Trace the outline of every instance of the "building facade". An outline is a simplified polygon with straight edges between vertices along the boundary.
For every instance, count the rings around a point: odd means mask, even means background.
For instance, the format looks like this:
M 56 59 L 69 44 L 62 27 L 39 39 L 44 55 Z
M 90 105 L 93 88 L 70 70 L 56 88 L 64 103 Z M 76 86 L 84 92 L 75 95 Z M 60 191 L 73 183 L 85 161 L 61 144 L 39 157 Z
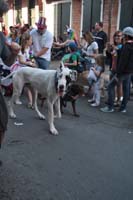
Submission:
M 103 28 L 108 35 L 108 39 L 112 41 L 112 36 L 116 30 L 121 29 L 121 31 L 124 27 L 129 26 L 133 26 L 133 1 L 131 0 L 71 0 L 70 3 L 71 3 L 70 8 L 70 26 L 74 28 L 75 29 L 79 36 L 81 36 L 83 31 L 91 30 L 97 21 L 102 21 L 104 26 Z M 65 4 L 68 2 L 65 0 L 63 1 L 59 0 L 47 0 L 47 3 L 51 3 L 55 4 L 56 3 L 61 4 Z
M 48 28 L 52 31 L 55 36 L 63 35 L 65 27 L 65 25 L 69 25 L 71 27 L 76 30 L 78 36 L 80 37 L 83 31 L 91 30 L 97 21 L 102 21 L 104 26 L 104 30 L 108 35 L 109 40 L 111 39 L 114 32 L 119 29 L 122 29 L 127 26 L 133 26 L 133 0 L 31 0 L 9 0 L 10 9 L 8 13 L 5 17 L 5 21 L 8 27 L 12 25 L 19 24 L 23 25 L 25 23 L 30 23 L 33 27 L 38 20 L 39 16 L 44 16 L 47 18 L 47 22 Z

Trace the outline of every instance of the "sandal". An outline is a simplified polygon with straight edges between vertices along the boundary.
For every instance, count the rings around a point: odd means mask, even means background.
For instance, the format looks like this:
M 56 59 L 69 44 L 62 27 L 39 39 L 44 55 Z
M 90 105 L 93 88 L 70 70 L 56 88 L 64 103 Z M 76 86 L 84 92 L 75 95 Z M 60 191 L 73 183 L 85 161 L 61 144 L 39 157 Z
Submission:
M 31 103 L 28 103 L 28 108 L 33 108 L 33 107 Z

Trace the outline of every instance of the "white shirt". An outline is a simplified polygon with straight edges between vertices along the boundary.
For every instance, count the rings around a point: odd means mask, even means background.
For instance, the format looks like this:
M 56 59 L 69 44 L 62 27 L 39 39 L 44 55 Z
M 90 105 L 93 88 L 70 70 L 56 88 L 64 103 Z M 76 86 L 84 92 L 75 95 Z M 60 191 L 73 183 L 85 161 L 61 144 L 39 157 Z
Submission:
M 33 53 L 36 54 L 40 51 L 45 47 L 48 48 L 47 52 L 39 57 L 44 58 L 48 61 L 52 60 L 51 59 L 51 50 L 53 42 L 53 36 L 47 29 L 44 34 L 40 35 L 37 31 L 37 29 L 33 29 L 30 34 L 31 34 L 33 42 Z
M 97 50 L 98 50 L 98 46 L 97 41 L 96 43 L 95 41 L 91 43 L 87 48 L 87 54 L 90 55 L 94 54 L 94 51 Z M 91 61 L 91 63 L 95 63 L 95 59 L 93 58 L 88 56 L 86 57 L 90 57 L 89 58 Z
M 29 47 L 25 49 L 23 54 L 21 50 L 18 54 L 18 56 L 22 56 L 23 58 L 24 63 L 25 62 L 31 59 L 29 57 L 30 47 Z M 21 67 L 25 67 L 26 65 L 19 63 Z

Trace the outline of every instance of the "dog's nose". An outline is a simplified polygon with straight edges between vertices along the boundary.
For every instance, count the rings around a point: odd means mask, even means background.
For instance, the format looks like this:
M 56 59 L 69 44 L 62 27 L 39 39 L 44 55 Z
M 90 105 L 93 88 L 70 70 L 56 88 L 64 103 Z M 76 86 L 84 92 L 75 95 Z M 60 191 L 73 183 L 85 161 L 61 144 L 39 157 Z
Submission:
M 59 88 L 61 90 L 65 89 L 64 88 L 64 85 L 60 85 Z

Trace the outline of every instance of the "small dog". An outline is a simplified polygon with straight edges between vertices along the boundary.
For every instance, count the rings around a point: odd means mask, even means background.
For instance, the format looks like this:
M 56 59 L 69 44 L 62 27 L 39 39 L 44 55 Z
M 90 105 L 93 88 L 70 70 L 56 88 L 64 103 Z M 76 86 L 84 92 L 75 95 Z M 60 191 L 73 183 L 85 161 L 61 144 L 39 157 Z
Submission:
M 84 93 L 84 89 L 82 85 L 71 83 L 73 84 L 69 84 L 67 88 L 66 93 L 63 97 L 60 97 L 60 101 L 61 113 L 63 113 L 63 107 L 66 107 L 67 105 L 68 100 L 70 103 L 71 101 L 73 111 L 73 115 L 77 117 L 79 117 L 79 114 L 77 114 L 76 109 L 76 101 L 78 98 L 79 97 L 83 95 Z

